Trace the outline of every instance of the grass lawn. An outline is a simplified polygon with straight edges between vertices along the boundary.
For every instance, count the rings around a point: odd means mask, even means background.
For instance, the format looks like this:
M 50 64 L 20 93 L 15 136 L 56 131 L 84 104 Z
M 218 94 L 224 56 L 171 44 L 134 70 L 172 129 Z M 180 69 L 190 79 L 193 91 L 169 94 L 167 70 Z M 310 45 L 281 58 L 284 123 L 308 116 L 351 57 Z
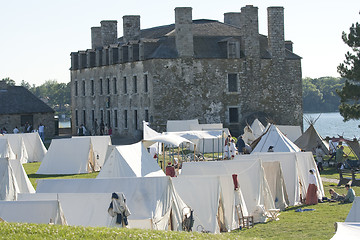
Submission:
M 330 239 L 334 234 L 334 222 L 343 222 L 348 214 L 352 204 L 343 204 L 326 202 L 311 206 L 305 206 L 289 207 L 279 215 L 280 221 L 273 221 L 261 224 L 257 224 L 251 229 L 236 230 L 229 233 L 216 234 L 195 233 L 164 231 L 156 231 L 133 229 L 100 228 L 64 226 L 37 224 L 0 223 L 0 239 Z M 36 183 L 36 179 L 43 178 L 95 178 L 98 173 L 74 175 L 54 176 L 35 175 L 40 163 L 23 164 L 27 172 L 32 183 Z M 330 197 L 328 192 L 329 188 L 333 188 L 340 194 L 346 194 L 344 186 L 337 187 L 335 183 L 323 182 L 326 196 Z M 339 178 L 335 169 L 327 168 L 323 171 L 322 176 L 328 178 Z M 314 211 L 298 212 L 294 211 L 299 208 L 315 209 Z M 360 193 L 360 187 L 354 187 L 355 193 Z

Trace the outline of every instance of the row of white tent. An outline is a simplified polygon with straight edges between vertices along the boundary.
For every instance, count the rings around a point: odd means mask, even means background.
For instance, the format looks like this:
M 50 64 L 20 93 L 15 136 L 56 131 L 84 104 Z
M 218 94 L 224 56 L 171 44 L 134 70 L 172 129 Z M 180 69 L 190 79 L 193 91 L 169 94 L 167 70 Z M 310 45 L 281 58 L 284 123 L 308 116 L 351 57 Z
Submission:
M 37 194 L 19 194 L 18 201 L 10 202 L 0 202 L 0 217 L 7 221 L 25 221 L 46 223 L 50 218 L 41 218 L 31 212 L 27 213 L 26 207 L 18 207 L 23 203 L 33 210 L 37 207 L 42 208 L 38 201 L 47 202 L 46 206 L 54 213 L 51 217 L 55 223 L 64 223 L 64 219 L 71 225 L 94 226 L 108 226 L 111 222 L 106 210 L 110 202 L 111 192 L 123 192 L 127 199 L 127 203 L 132 214 L 129 218 L 130 227 L 140 227 L 164 230 L 168 229 L 179 230 L 184 209 L 188 207 L 194 208 L 195 218 L 195 231 L 207 230 L 213 232 L 228 231 L 239 227 L 236 205 L 240 205 L 244 215 L 253 215 L 256 222 L 266 221 L 267 211 L 277 208 L 283 209 L 288 205 L 298 205 L 306 194 L 307 178 L 308 169 L 315 168 L 315 163 L 311 153 L 260 153 L 255 155 L 241 156 L 237 160 L 214 162 L 200 162 L 184 163 L 181 176 L 171 179 L 165 176 L 153 177 L 133 177 L 133 173 L 127 177 L 125 172 L 117 172 L 118 176 L 100 176 L 96 179 L 70 179 L 38 180 Z M 114 159 L 131 161 L 123 150 L 114 156 Z M 240 187 L 235 191 L 232 176 L 235 173 Z M 324 194 L 320 177 L 317 172 L 320 194 Z M 18 212 L 22 208 L 22 214 L 13 214 Z M 128 151 L 136 150 L 131 146 Z

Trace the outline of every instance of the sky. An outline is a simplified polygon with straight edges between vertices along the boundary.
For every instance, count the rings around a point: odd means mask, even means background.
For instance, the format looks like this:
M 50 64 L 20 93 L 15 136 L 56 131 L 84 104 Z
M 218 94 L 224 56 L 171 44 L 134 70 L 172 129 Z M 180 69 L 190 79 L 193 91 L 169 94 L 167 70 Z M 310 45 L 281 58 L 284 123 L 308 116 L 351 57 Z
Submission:
M 0 52 L 0 79 L 8 77 L 14 80 L 19 85 L 23 80 L 33 85 L 39 86 L 48 80 L 54 80 L 65 83 L 70 82 L 70 53 L 91 48 L 91 27 L 100 26 L 101 20 L 118 20 L 118 37 L 123 36 L 122 25 L 122 16 L 127 15 L 141 15 L 140 24 L 142 29 L 175 23 L 174 8 L 179 7 L 192 7 L 193 19 L 211 19 L 223 22 L 223 14 L 227 12 L 239 12 L 241 8 L 247 5 L 257 6 L 259 10 L 259 33 L 267 36 L 267 7 L 274 6 L 284 6 L 285 34 L 285 39 L 293 42 L 293 52 L 302 57 L 302 77 L 318 78 L 327 76 L 338 77 L 337 67 L 344 59 L 345 53 L 350 50 L 342 41 L 341 36 L 343 31 L 348 32 L 352 23 L 360 22 L 360 0 L 347 0 L 343 1 L 333 0 L 305 0 L 299 1 L 285 0 L 256 0 L 252 1 L 232 0 L 213 1 L 209 0 L 133 0 L 129 1 L 117 0 L 63 0 L 59 1 L 51 0 L 24 0 L 10 1 L 0 0 L 0 44 L 2 48 Z

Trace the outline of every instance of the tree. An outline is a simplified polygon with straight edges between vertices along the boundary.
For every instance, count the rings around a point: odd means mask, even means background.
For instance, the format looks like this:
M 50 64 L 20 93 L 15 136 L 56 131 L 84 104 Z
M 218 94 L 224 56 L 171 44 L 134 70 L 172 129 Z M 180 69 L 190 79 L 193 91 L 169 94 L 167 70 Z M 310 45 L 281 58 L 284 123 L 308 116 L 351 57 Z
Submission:
M 342 38 L 345 44 L 346 44 L 350 47 L 352 51 L 348 51 L 345 55 L 345 61 L 339 65 L 337 69 L 340 75 L 346 79 L 345 85 L 341 90 L 339 89 L 336 91 L 340 98 L 341 103 L 339 107 L 340 113 L 343 117 L 345 122 L 351 119 L 360 119 L 360 58 L 360 24 L 357 22 L 350 27 L 350 31 L 347 35 L 344 31 L 342 34 Z
M 5 81 L 6 84 L 11 86 L 15 86 L 15 81 L 13 80 L 8 77 L 6 78 L 4 78 L 0 81 Z

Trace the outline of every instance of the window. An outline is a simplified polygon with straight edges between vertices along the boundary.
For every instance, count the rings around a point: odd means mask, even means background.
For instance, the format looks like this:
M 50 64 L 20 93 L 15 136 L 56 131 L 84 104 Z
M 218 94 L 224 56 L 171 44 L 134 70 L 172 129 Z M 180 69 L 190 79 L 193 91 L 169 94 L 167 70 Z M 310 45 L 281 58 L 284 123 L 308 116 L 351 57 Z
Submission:
M 107 78 L 107 94 L 110 94 L 110 80 L 111 79 Z
M 79 121 L 78 116 L 78 110 L 75 110 L 75 125 L 78 126 L 79 124 L 79 122 L 78 119 Z
M 124 92 L 126 95 L 127 91 L 127 80 L 125 76 L 123 79 L 123 84 Z
M 117 80 L 114 76 L 113 81 L 114 94 L 117 94 Z
M 103 93 L 103 81 L 104 80 L 100 79 L 99 83 L 100 87 L 99 85 L 100 89 L 100 95 L 104 94 Z
M 83 110 L 83 124 L 86 125 L 86 110 Z
M 137 77 L 135 76 L 133 76 L 133 93 L 137 93 Z
M 144 92 L 147 93 L 148 91 L 148 76 L 146 75 L 144 75 Z
M 91 94 L 93 97 L 94 93 L 94 80 L 91 80 Z
M 149 122 L 149 112 L 146 108 L 145 113 L 145 120 L 144 118 L 145 122 Z
M 92 121 L 92 123 L 94 125 L 94 122 L 95 122 L 95 111 L 94 110 L 92 110 L 92 114 L 91 114 L 91 121 Z M 93 127 L 94 127 L 94 126 Z
M 127 130 L 128 126 L 128 121 L 127 110 L 124 110 L 124 128 L 126 128 Z
M 134 118 L 135 130 L 139 129 L 138 128 L 138 124 L 137 121 L 138 123 L 137 118 L 137 110 L 134 110 Z
M 83 96 L 87 95 L 85 93 L 86 88 L 85 87 L 85 82 L 83 79 L 82 84 L 82 88 Z
M 117 110 L 114 110 L 114 127 L 117 128 L 118 126 Z
M 239 119 L 238 116 L 238 108 L 229 108 L 229 122 L 232 123 L 236 123 L 240 122 L 237 120 Z
M 103 110 L 101 110 L 100 113 L 100 117 L 101 121 L 105 121 L 104 120 Z
M 74 85 L 75 89 L 75 96 L 78 96 L 78 81 L 75 81 L 74 83 L 75 87 Z
M 237 92 L 238 90 L 237 78 L 237 74 L 228 74 L 228 91 L 231 92 Z
M 107 125 L 109 129 L 111 126 L 111 113 L 109 109 L 107 112 Z

